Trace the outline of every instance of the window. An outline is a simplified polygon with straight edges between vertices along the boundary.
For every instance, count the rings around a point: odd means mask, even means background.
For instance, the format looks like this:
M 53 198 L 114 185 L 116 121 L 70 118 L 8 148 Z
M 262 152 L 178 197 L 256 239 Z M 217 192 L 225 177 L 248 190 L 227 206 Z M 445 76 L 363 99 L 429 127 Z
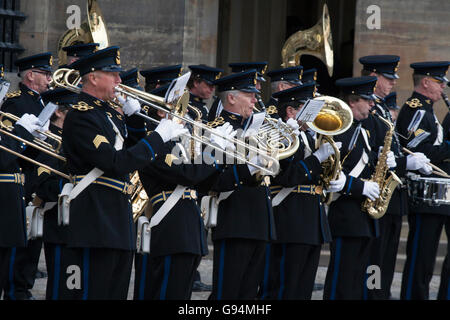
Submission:
M 18 54 L 25 49 L 18 43 L 19 35 L 19 24 L 27 17 L 23 13 L 19 11 L 20 7 L 20 0 L 0 0 L 0 37 L 1 35 L 0 44 L 0 61 L 4 66 L 5 71 L 11 72 L 15 70 L 14 63 Z

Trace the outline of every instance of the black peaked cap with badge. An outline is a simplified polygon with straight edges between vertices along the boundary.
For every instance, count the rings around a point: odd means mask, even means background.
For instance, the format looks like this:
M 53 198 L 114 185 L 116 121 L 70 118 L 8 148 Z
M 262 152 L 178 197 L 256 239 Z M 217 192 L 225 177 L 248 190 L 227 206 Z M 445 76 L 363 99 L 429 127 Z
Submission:
M 15 61 L 15 65 L 18 67 L 18 71 L 19 73 L 25 70 L 32 69 L 39 69 L 45 71 L 52 72 L 52 68 L 53 60 L 51 52 L 45 52 L 47 53 L 42 53 L 22 58 Z
M 57 88 L 52 90 L 48 90 L 40 95 L 45 105 L 46 104 L 50 102 L 51 102 L 57 105 L 63 104 L 66 105 L 73 104 L 77 103 L 78 99 L 78 94 L 68 90 L 64 88 Z
M 181 76 L 182 68 L 182 64 L 177 64 L 179 65 L 175 65 L 159 67 L 143 70 L 140 71 L 140 73 L 145 79 L 146 85 L 152 83 L 157 83 L 164 84 L 173 80 Z
M 97 51 L 99 46 L 99 43 L 81 43 L 83 44 L 79 44 L 63 47 L 62 50 L 66 52 L 67 56 L 79 57 L 80 58 L 87 56 Z
M 266 73 L 271 78 L 271 82 L 282 81 L 286 81 L 294 84 L 301 85 L 302 83 L 302 79 L 303 67 L 301 66 L 295 66 L 291 67 L 281 69 L 273 70 L 272 70 Z
M 121 72 L 120 75 L 123 86 L 124 85 L 141 90 L 143 90 L 143 89 L 140 85 L 138 70 L 137 68 L 132 68 L 132 69 L 125 71 Z
M 375 100 L 375 96 L 373 95 L 377 80 L 377 77 L 373 76 L 365 76 L 361 77 L 354 77 L 338 79 L 335 83 L 341 90 L 345 94 L 351 94 L 360 96 L 365 99 L 371 100 Z
M 414 74 L 424 75 L 432 77 L 440 81 L 447 82 L 449 81 L 446 76 L 450 63 L 450 61 L 435 61 L 431 62 L 419 62 L 410 64 L 410 67 L 414 69 Z
M 279 105 L 282 105 L 289 102 L 296 103 L 305 103 L 306 101 L 315 97 L 315 83 L 308 83 L 304 84 L 284 90 L 274 93 L 273 97 L 278 99 Z
M 188 66 L 189 68 L 192 72 L 191 78 L 194 79 L 198 79 L 203 80 L 210 84 L 214 84 L 215 80 L 219 79 L 224 70 L 219 68 L 210 67 L 206 65 L 201 64 L 199 65 L 192 65 Z
M 396 55 L 372 55 L 368 56 L 360 57 L 359 61 L 363 66 L 363 70 L 374 72 L 378 74 L 382 74 L 385 77 L 389 79 L 398 79 L 399 77 L 397 73 L 400 57 Z
M 315 82 L 317 81 L 317 70 L 318 69 L 313 68 L 309 69 L 303 70 L 301 82 L 304 83 Z M 316 82 L 316 86 L 316 87 L 319 86 Z
M 264 61 L 262 62 L 242 62 L 230 63 L 229 66 L 230 67 L 232 72 L 234 73 L 247 71 L 255 69 L 257 72 L 257 80 L 262 82 L 266 81 L 263 76 L 265 73 L 267 69 L 268 62 Z
M 71 68 L 78 70 L 81 76 L 94 71 L 117 72 L 121 72 L 122 70 L 120 63 L 120 52 L 118 46 L 112 46 L 101 50 L 82 58 L 76 61 L 71 64 Z
M 400 109 L 400 108 L 397 104 L 397 93 L 395 92 L 391 92 L 391 93 L 386 96 L 385 96 L 384 100 L 386 104 L 389 109 L 396 110 Z
M 253 69 L 248 71 L 230 74 L 230 75 L 223 77 L 215 81 L 215 85 L 217 86 L 217 91 L 220 92 L 235 90 L 239 90 L 245 92 L 261 93 L 256 88 L 256 79 L 257 73 L 255 69 Z

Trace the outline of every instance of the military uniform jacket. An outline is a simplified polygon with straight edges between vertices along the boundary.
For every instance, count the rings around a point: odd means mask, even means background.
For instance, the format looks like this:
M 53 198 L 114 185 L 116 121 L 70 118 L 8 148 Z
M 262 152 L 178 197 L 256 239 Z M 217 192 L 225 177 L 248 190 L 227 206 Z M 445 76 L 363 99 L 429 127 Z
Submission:
M 206 103 L 199 97 L 191 93 L 190 94 L 190 98 L 189 103 L 190 105 L 195 107 L 196 108 L 200 111 L 202 115 L 201 119 L 204 123 L 208 121 L 208 110 L 206 107 Z M 196 114 L 190 110 L 188 110 L 188 114 L 194 119 L 196 118 Z
M 406 157 L 401 150 L 401 147 L 398 135 L 396 133 L 392 136 L 391 151 L 394 153 L 397 166 L 391 170 L 393 172 L 404 181 L 404 185 L 398 186 L 392 195 L 386 214 L 391 215 L 404 215 L 408 213 L 406 182 Z M 373 115 L 369 115 L 369 117 L 363 121 L 363 126 L 369 130 L 371 143 L 376 147 L 372 150 L 377 154 L 380 146 L 384 146 L 384 141 L 388 128 L 379 118 Z M 389 110 L 383 99 L 377 97 L 376 104 L 373 109 L 377 114 L 393 123 Z
M 108 104 L 94 97 L 82 92 L 79 96 L 79 102 L 67 113 L 63 130 L 63 146 L 67 159 L 67 170 L 72 175 L 85 175 L 96 167 L 105 172 L 102 176 L 124 182 L 129 182 L 129 174 L 135 170 L 145 167 L 158 156 L 163 156 L 164 144 L 160 136 L 156 133 L 146 136 L 133 146 L 119 150 L 114 149 L 116 133 L 110 121 L 114 122 L 122 137 L 126 138 L 128 134 L 123 116 Z M 110 248 L 129 250 L 135 250 L 135 231 L 133 226 L 130 196 L 118 190 L 99 184 L 91 184 L 80 193 L 77 198 L 71 201 L 70 225 L 68 229 L 67 244 L 72 247 L 87 247 Z
M 209 110 L 208 115 L 208 121 L 215 121 L 213 120 L 217 118 L 215 117 L 220 117 L 220 114 L 217 115 L 217 110 L 219 105 L 220 99 L 217 97 L 216 97 L 213 102 Z
M 406 101 L 399 114 L 397 121 L 397 130 L 403 137 L 408 137 L 407 129 L 417 110 L 425 110 L 425 114 L 419 125 L 418 129 L 407 139 L 400 138 L 400 141 L 403 146 L 414 152 L 422 152 L 429 158 L 432 163 L 450 174 L 450 144 L 444 140 L 444 133 L 433 111 L 433 102 L 425 96 L 414 91 L 412 96 Z M 450 209 L 448 205 L 434 206 L 430 206 L 423 203 L 414 207 L 414 212 L 421 213 L 423 212 L 450 215 Z M 415 147 L 407 147 L 409 143 L 423 132 L 427 132 L 431 134 Z
M 272 97 L 271 97 L 267 103 L 265 104 L 266 108 L 266 111 L 269 116 L 276 119 L 280 118 L 280 116 L 278 114 L 278 100 Z
M 241 238 L 267 241 L 276 239 L 276 236 L 269 188 L 258 183 L 251 185 L 245 185 L 243 177 L 239 173 L 236 166 L 232 166 L 236 172 L 235 177 L 235 182 L 237 189 L 227 199 L 220 202 L 219 207 L 216 227 L 212 229 L 212 240 L 218 240 L 232 238 Z M 220 118 L 216 119 L 217 123 L 229 122 L 235 130 L 245 128 L 245 123 L 242 117 L 223 110 Z M 222 185 L 217 185 L 211 190 L 219 192 L 228 191 L 223 189 Z
M 51 172 L 43 167 L 35 167 L 36 181 L 36 196 L 40 198 L 44 203 L 49 202 L 58 202 L 58 196 L 61 192 L 64 184 L 69 182 L 68 180 L 56 174 Z M 53 208 L 45 212 L 44 216 L 43 237 L 43 242 L 58 244 L 66 244 L 67 226 L 58 226 L 58 213 L 57 204 Z M 64 162 L 56 158 L 41 152 L 36 160 L 41 163 L 48 165 L 50 167 L 67 174 L 67 170 Z M 63 130 L 50 123 L 49 130 L 55 134 L 61 136 Z M 61 149 L 59 154 L 64 156 L 64 151 Z
M 329 210 L 328 217 L 333 238 L 334 237 L 377 237 L 379 230 L 378 220 L 372 219 L 367 213 L 362 211 L 361 207 L 366 198 L 362 193 L 365 180 L 369 180 L 373 172 L 376 161 L 376 153 L 370 151 L 361 131 L 358 136 L 352 149 L 350 143 L 360 122 L 354 121 L 351 127 L 347 131 L 340 135 L 334 137 L 334 140 L 342 142 L 342 146 L 340 150 L 341 156 L 341 164 L 343 161 L 343 172 L 347 175 L 347 180 L 339 198 L 331 203 Z M 364 151 L 367 155 L 367 162 L 358 178 L 349 174 L 357 164 L 362 159 Z M 360 130 L 366 130 L 363 126 Z
M 25 193 L 23 185 L 19 183 L 0 182 L 0 203 L 2 204 L 0 210 L 0 247 L 22 247 L 26 245 L 26 238 Z M 6 151 L 0 150 L 0 174 L 21 174 L 22 170 L 17 160 L 16 156 Z M 0 145 L 22 154 L 27 147 L 23 144 L 14 139 L 0 133 Z M 33 141 L 33 136 L 21 126 L 15 126 L 12 133 L 29 141 Z
M 320 200 L 320 195 L 291 192 L 278 206 L 274 207 L 274 214 L 277 237 L 277 242 L 282 243 L 298 243 L 314 245 L 318 245 L 322 243 L 331 241 L 331 235 L 326 214 Z M 300 145 L 296 153 L 289 158 L 285 159 L 280 162 L 281 169 L 279 174 L 272 180 L 272 186 L 293 187 L 300 185 L 319 185 L 320 174 L 322 173 L 322 167 L 318 159 L 310 153 L 314 151 L 314 140 L 307 132 L 305 135 L 308 140 L 308 147 L 306 147 L 302 139 L 300 139 Z M 309 152 L 305 153 L 306 148 L 310 148 Z M 272 194 L 272 198 L 276 195 Z
M 190 189 L 205 193 L 216 184 L 231 191 L 235 188 L 234 174 L 233 170 L 227 170 L 222 166 L 213 164 L 185 164 L 171 152 L 176 144 L 168 141 L 165 145 L 167 157 L 158 159 L 150 165 L 139 171 L 140 178 L 149 198 L 167 191 L 172 192 L 178 184 L 187 188 L 185 192 Z M 208 254 L 205 229 L 198 204 L 196 200 L 182 197 L 158 225 L 152 228 L 151 235 L 151 255 L 157 256 L 181 253 L 188 253 L 200 255 Z M 164 201 L 155 203 L 152 212 L 153 216 L 160 209 Z M 247 167 L 239 166 L 240 176 L 246 176 Z M 252 179 L 248 172 L 247 178 Z
M 7 94 L 7 98 L 1 108 L 2 111 L 13 114 L 19 117 L 26 113 L 38 116 L 44 107 L 40 94 L 32 90 L 22 83 L 19 83 L 19 90 Z M 20 159 L 18 160 L 21 165 L 26 176 L 25 193 L 26 202 L 31 201 L 31 195 L 35 190 L 36 182 L 33 178 L 34 174 L 35 166 L 29 162 Z M 31 158 L 36 158 L 39 153 L 36 149 L 30 147 L 26 150 L 24 155 Z

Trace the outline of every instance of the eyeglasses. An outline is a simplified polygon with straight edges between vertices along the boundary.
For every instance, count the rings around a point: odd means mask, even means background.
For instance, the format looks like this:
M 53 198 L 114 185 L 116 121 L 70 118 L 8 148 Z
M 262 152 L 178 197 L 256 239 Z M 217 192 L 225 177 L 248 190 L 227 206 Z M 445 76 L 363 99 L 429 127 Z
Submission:
M 44 75 L 48 78 L 51 78 L 52 77 L 52 73 L 51 72 L 43 71 L 34 70 L 31 72 L 39 73 Z
M 444 83 L 444 81 L 442 80 L 437 79 L 430 77 L 429 76 L 430 81 L 431 79 L 432 81 L 437 83 L 440 84 Z

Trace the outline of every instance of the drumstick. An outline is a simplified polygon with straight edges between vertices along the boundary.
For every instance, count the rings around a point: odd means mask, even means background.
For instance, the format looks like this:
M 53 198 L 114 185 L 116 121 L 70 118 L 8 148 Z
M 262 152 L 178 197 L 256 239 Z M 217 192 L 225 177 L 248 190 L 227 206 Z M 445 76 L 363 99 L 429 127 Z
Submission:
M 433 172 L 435 174 L 446 178 L 450 178 L 450 175 L 449 175 L 444 171 L 438 167 L 432 164 L 433 163 L 427 163 L 434 169 Z M 403 147 L 402 150 L 409 154 L 413 155 L 414 153 L 406 148 Z

